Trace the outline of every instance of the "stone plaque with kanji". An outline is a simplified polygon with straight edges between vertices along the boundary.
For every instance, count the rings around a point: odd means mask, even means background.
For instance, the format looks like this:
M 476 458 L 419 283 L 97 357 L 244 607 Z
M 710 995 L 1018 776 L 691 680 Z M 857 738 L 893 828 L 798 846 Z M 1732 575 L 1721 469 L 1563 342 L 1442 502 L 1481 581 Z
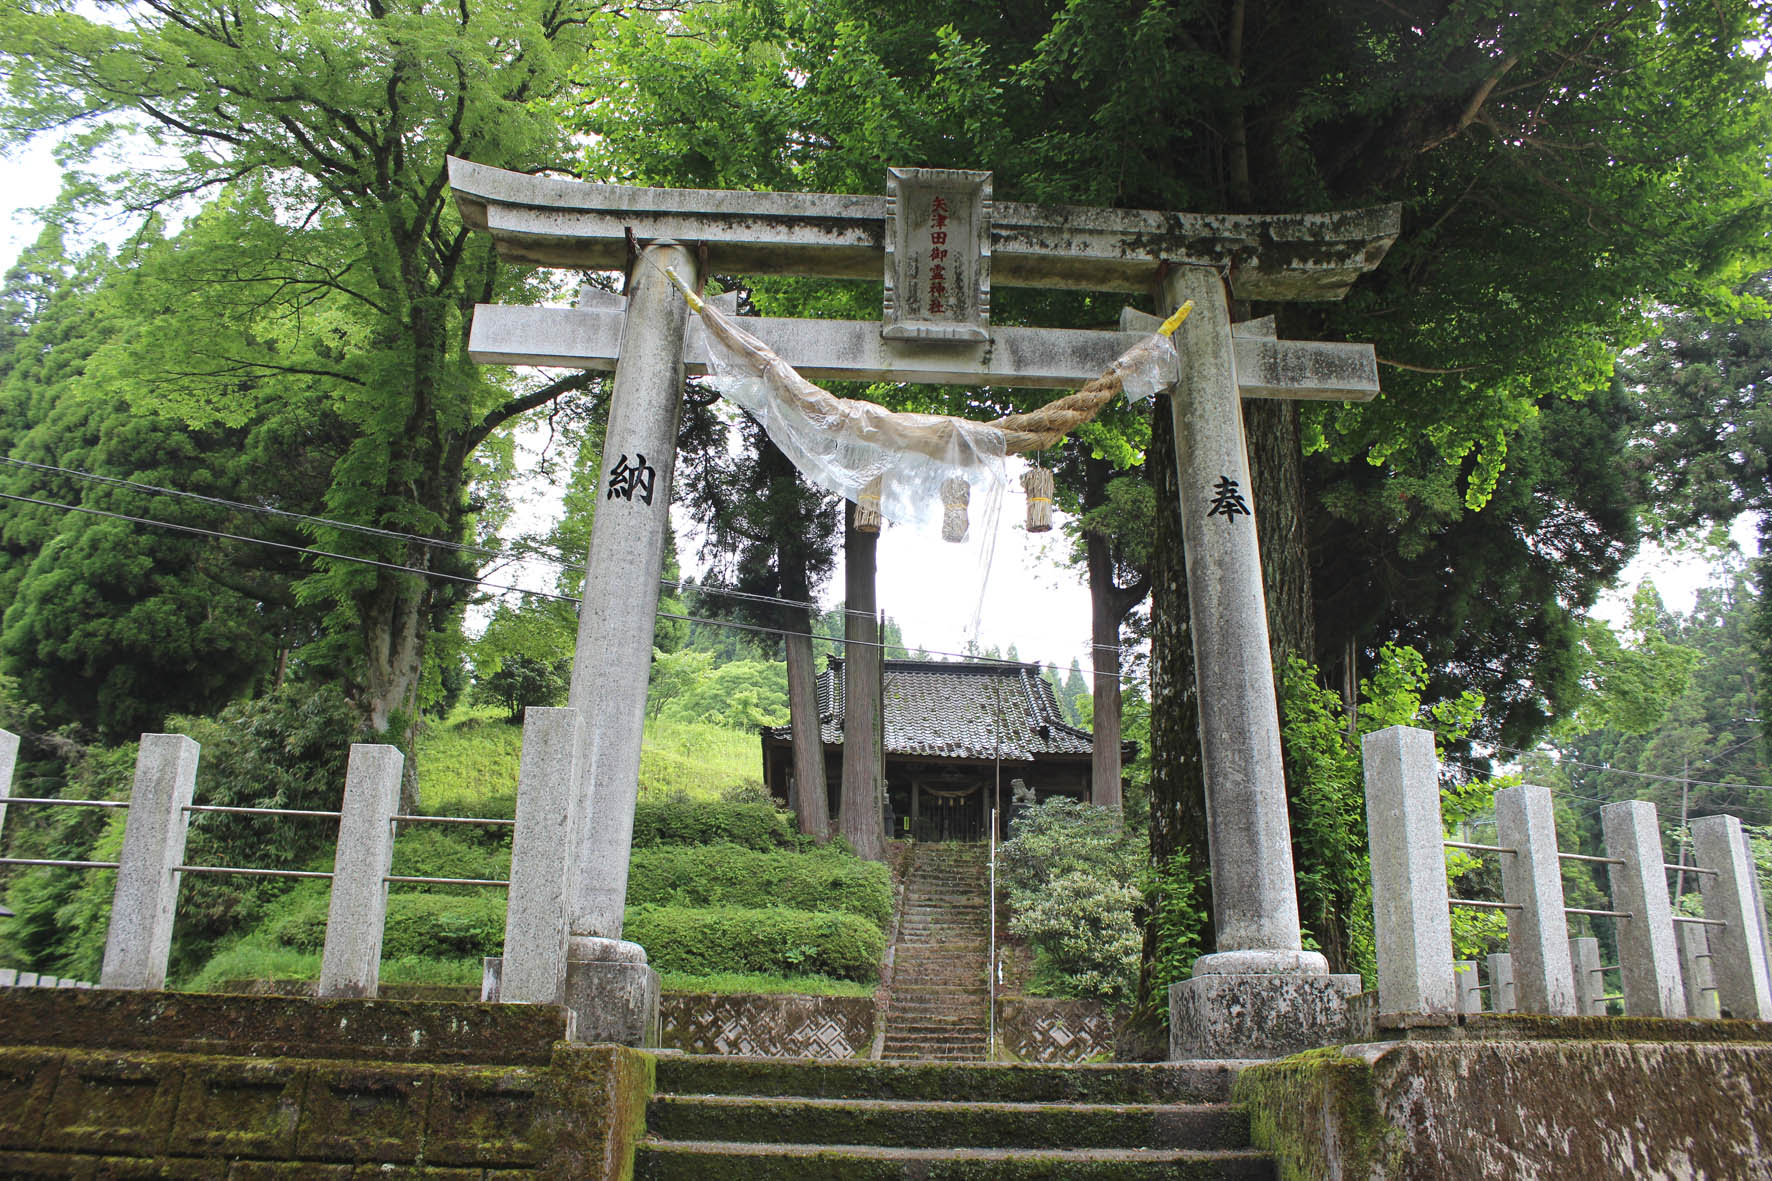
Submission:
M 946 341 L 969 343 L 988 341 L 991 219 L 991 173 L 936 169 L 888 169 L 885 227 L 886 256 L 883 337 L 889 340 Z

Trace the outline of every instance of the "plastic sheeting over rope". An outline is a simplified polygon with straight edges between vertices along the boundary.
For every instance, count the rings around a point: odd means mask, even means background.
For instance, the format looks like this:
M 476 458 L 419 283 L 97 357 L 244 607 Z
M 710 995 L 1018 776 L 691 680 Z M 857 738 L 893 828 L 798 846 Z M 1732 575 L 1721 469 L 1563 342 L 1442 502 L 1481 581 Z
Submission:
M 722 395 L 747 410 L 812 484 L 857 503 L 865 501 L 890 523 L 930 527 L 944 521 L 944 502 L 955 501 L 954 479 L 970 486 L 970 503 L 992 535 L 1007 483 L 1004 458 L 1009 454 L 1044 449 L 1092 418 L 1119 392 L 1138 401 L 1174 384 L 1179 364 L 1170 335 L 1188 313 L 1185 306 L 1156 333 L 1117 358 L 1102 375 L 1076 392 L 1037 410 L 984 423 L 953 416 L 890 411 L 872 402 L 838 398 L 810 382 L 732 319 L 696 296 L 673 270 L 667 272 L 706 326 L 711 383 Z

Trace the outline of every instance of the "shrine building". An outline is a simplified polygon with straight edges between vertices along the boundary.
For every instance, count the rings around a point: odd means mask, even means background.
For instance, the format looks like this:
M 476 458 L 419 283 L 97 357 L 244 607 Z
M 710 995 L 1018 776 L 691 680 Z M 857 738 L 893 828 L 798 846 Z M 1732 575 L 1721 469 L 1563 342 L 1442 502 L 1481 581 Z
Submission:
M 1058 795 L 1092 803 L 1091 769 L 1093 742 L 1090 732 L 1067 723 L 1051 686 L 1035 663 L 968 663 L 888 659 L 883 667 L 883 770 L 886 783 L 887 835 L 927 841 L 984 839 L 993 807 L 1000 811 L 1000 835 L 1005 835 L 1015 779 L 1027 784 L 1039 801 Z M 839 817 L 845 710 L 842 657 L 832 656 L 816 680 L 830 816 Z M 791 802 L 793 759 L 791 726 L 761 728 L 765 784 L 784 805 Z M 1137 757 L 1137 743 L 1122 743 L 1123 763 Z

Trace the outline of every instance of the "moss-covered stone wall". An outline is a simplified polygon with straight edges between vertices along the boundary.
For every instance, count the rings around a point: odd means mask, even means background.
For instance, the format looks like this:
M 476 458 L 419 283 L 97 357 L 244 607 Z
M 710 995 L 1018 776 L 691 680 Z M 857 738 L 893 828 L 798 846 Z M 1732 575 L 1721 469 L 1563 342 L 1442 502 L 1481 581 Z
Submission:
M 1561 1023 L 1533 1032 L 1517 1023 L 1492 1027 L 1493 1041 L 1470 1031 L 1318 1051 L 1247 1068 L 1238 1076 L 1232 1099 L 1248 1108 L 1254 1145 L 1272 1152 L 1286 1181 L 1430 1178 L 1439 1181 L 1535 1176 L 1579 1177 L 1586 1181 L 1651 1177 L 1772 1178 L 1772 1031 L 1739 1023 L 1668 1022 L 1665 1040 L 1655 1039 L 1657 1022 L 1637 1021 L 1626 1039 L 1605 1037 L 1606 1027 Z
M 428 1178 L 629 1178 L 655 1076 L 653 1056 L 626 1048 L 557 1043 L 557 1011 L 515 1006 L 435 1005 L 92 992 L 15 995 L 37 990 L 0 992 L 0 1176 L 345 1177 L 367 1171 Z M 113 1036 L 104 1048 L 102 1017 L 109 1014 Z M 274 1003 L 238 1009 L 242 1001 Z

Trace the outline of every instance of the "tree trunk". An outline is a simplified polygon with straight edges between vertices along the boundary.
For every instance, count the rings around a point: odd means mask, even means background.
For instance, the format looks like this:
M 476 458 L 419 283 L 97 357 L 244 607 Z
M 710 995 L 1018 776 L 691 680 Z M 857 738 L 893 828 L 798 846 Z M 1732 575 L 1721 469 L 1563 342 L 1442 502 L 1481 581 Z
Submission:
M 811 639 L 809 612 L 791 612 L 796 617 L 789 625 L 786 647 L 790 716 L 792 732 L 794 777 L 792 801 L 800 833 L 812 836 L 820 845 L 828 839 L 830 828 L 824 754 L 816 690 L 815 661 Z
M 880 788 L 881 762 L 882 659 L 876 615 L 876 564 L 877 534 L 858 531 L 853 526 L 854 505 L 846 505 L 845 556 L 846 605 L 845 634 L 845 702 L 843 760 L 839 828 L 859 857 L 884 862 L 886 850 Z
M 1150 846 L 1153 862 L 1161 863 L 1182 852 L 1200 877 L 1198 900 L 1205 913 L 1204 947 L 1212 946 L 1212 899 L 1207 868 L 1210 864 L 1203 765 L 1200 747 L 1197 691 L 1179 506 L 1179 483 L 1174 450 L 1173 428 L 1168 407 L 1158 402 L 1152 415 L 1152 434 L 1145 467 L 1153 482 L 1157 511 L 1151 575 L 1151 721 Z M 1155 925 L 1147 925 L 1139 990 L 1142 1004 L 1166 1004 L 1166 998 L 1150 997 L 1150 967 L 1157 954 Z
M 1121 664 L 1119 647 L 1121 614 L 1117 609 L 1112 563 L 1106 540 L 1091 533 L 1086 539 L 1091 600 L 1093 741 L 1092 773 L 1093 803 L 1119 811 L 1121 807 L 1121 736 L 1122 706 L 1120 676 Z
M 1249 399 L 1243 403 L 1248 447 L 1270 635 L 1270 646 L 1276 678 L 1283 676 L 1290 654 L 1310 662 L 1315 654 L 1313 606 L 1303 487 L 1301 446 L 1297 402 L 1289 400 Z
M 1116 582 L 1111 539 L 1097 532 L 1085 532 L 1085 554 L 1091 601 L 1092 718 L 1092 802 L 1119 812 L 1122 806 L 1121 785 L 1122 774 L 1121 745 L 1122 701 L 1120 677 L 1120 624 L 1130 606 L 1121 607 L 1123 596 Z M 1090 457 L 1084 461 L 1084 489 L 1082 505 L 1085 513 L 1106 503 L 1106 487 L 1112 471 L 1105 460 Z
M 409 813 L 420 810 L 418 767 L 413 752 L 419 720 L 416 702 L 423 664 L 425 633 L 418 591 L 391 576 L 384 576 L 384 583 L 371 598 L 380 610 L 365 614 L 363 631 L 366 653 L 363 703 L 372 733 L 404 750 L 400 810 Z

